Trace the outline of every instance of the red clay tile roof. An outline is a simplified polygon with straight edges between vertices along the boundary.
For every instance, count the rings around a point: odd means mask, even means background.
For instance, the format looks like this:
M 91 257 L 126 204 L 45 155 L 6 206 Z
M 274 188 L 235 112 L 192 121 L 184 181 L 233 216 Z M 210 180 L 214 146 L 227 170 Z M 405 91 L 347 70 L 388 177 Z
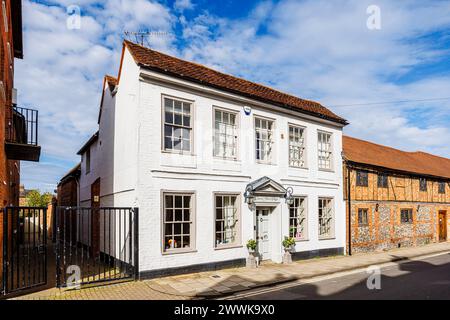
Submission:
M 437 156 L 423 152 L 407 152 L 347 136 L 343 136 L 343 146 L 344 156 L 346 160 L 356 163 L 385 168 L 397 171 L 406 172 L 419 175 L 430 176 L 450 179 L 450 159 Z
M 128 48 L 136 63 L 145 68 L 187 80 L 199 83 L 257 100 L 298 111 L 335 122 L 343 124 L 347 124 L 346 120 L 338 116 L 325 107 L 316 102 L 299 98 L 273 89 L 262 85 L 216 71 L 202 65 L 179 59 L 150 49 L 128 41 L 124 41 L 124 45 Z
M 109 75 L 105 75 L 105 80 L 109 87 L 111 91 L 114 89 L 118 82 L 118 79 L 114 77 Z

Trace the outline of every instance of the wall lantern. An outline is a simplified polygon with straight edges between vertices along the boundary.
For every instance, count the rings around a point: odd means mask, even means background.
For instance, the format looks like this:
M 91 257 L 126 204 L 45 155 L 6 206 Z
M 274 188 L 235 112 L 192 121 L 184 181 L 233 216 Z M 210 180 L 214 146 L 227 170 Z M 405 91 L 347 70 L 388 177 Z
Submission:
M 252 205 L 254 200 L 254 197 L 252 192 L 253 190 L 251 186 L 247 186 L 247 187 L 244 193 L 245 203 L 249 204 L 247 205 Z
M 286 204 L 291 205 L 294 203 L 293 190 L 293 188 L 292 187 L 288 187 L 286 190 L 286 192 L 284 196 L 286 203 Z

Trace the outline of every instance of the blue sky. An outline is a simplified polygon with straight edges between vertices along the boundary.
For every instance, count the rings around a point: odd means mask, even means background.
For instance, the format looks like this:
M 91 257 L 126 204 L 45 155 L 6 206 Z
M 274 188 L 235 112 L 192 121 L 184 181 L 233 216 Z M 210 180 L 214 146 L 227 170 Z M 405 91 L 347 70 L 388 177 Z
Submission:
M 25 58 L 16 62 L 16 84 L 19 94 L 19 105 L 39 108 L 42 155 L 40 163 L 22 162 L 22 181 L 26 187 L 52 191 L 60 178 L 80 160 L 76 152 L 96 129 L 103 74 L 117 74 L 124 31 L 150 30 L 165 33 L 149 37 L 147 46 L 288 92 L 303 98 L 317 100 L 350 121 L 346 134 L 410 151 L 421 150 L 450 158 L 450 1 L 372 1 L 358 0 L 332 1 L 320 0 L 298 1 L 240 1 L 178 0 L 174 1 L 128 0 L 50 0 L 44 1 L 23 0 Z M 381 30 L 369 30 L 365 24 L 369 16 L 365 10 L 372 4 L 379 6 L 381 13 Z M 81 29 L 67 29 L 67 7 L 74 4 L 81 8 Z M 423 101 L 395 103 L 406 100 L 427 100 Z M 390 101 L 394 103 L 366 104 Z

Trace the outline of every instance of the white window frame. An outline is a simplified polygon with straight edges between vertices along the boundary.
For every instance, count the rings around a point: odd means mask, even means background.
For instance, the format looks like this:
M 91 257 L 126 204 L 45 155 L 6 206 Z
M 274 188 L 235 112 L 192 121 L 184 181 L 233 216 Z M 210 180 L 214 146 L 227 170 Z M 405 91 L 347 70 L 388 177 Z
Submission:
M 335 219 L 334 198 L 330 197 L 318 197 L 318 230 L 319 240 L 329 239 L 333 239 L 335 236 Z M 325 207 L 321 206 L 321 202 L 325 201 L 329 203 L 329 208 L 327 208 L 327 212 L 325 212 L 325 217 L 323 211 Z M 326 219 L 329 225 L 321 224 L 321 220 Z M 322 230 L 328 230 L 328 233 L 322 233 Z M 321 207 L 322 209 L 322 216 L 321 213 Z
M 308 232 L 308 201 L 307 196 L 293 196 L 294 200 L 293 204 L 289 206 L 289 236 L 294 238 L 297 241 L 305 241 L 309 239 Z M 303 232 L 300 237 L 293 233 L 291 229 L 295 220 L 296 224 L 296 231 L 300 223 L 303 227 Z M 299 203 L 303 205 L 296 207 L 295 202 L 299 199 Z M 295 216 L 291 215 L 291 211 L 292 209 L 296 211 Z M 301 208 L 302 212 L 297 211 Z M 302 221 L 298 220 L 302 219 Z
M 275 119 L 266 118 L 261 116 L 256 116 L 253 118 L 254 134 L 254 139 L 255 147 L 254 149 L 256 162 L 264 164 L 270 164 L 274 163 L 275 155 Z M 265 159 L 261 159 L 261 154 L 262 148 L 258 149 L 258 140 L 263 142 L 267 149 L 268 152 L 264 151 Z M 258 131 L 263 133 L 266 131 L 267 139 L 257 139 Z M 261 128 L 257 128 L 257 121 L 260 121 L 261 125 Z M 264 121 L 266 124 L 266 129 L 262 128 L 262 124 Z M 270 130 L 267 128 L 270 123 L 272 128 Z M 259 159 L 257 158 L 259 153 Z
M 194 154 L 194 132 L 195 110 L 194 101 L 177 97 L 166 95 L 162 95 L 161 104 L 162 121 L 161 130 L 161 148 L 163 152 L 179 154 Z M 173 123 L 167 122 L 167 125 L 176 128 L 184 129 L 189 131 L 189 136 L 190 150 L 183 150 L 183 141 L 188 139 L 181 139 L 182 141 L 181 150 L 177 150 L 173 148 L 174 145 L 172 141 L 172 148 L 166 148 L 165 141 L 166 136 L 165 132 L 166 122 L 166 113 L 165 100 L 168 99 L 173 100 L 173 107 L 172 111 L 173 117 Z M 185 103 L 190 105 L 190 115 L 189 113 L 190 121 L 190 126 L 187 126 L 175 124 L 175 115 L 181 115 L 182 122 L 185 114 L 183 104 Z M 181 113 L 175 111 L 175 102 L 182 102 L 181 109 Z M 171 137 L 174 138 L 173 131 Z M 182 136 L 179 137 L 182 138 Z
M 239 135 L 240 125 L 239 112 L 232 110 L 219 107 L 213 107 L 213 157 L 221 159 L 238 160 L 239 156 Z M 224 135 L 233 138 L 232 146 L 234 155 L 233 153 L 231 156 L 224 155 L 220 155 L 220 150 L 216 150 L 216 143 L 218 138 L 216 130 L 216 112 L 220 112 L 223 120 L 223 114 L 234 115 L 235 120 L 234 127 L 229 129 L 232 130 L 232 134 L 227 134 L 226 131 Z M 227 125 L 231 127 L 231 125 Z
M 241 210 L 240 205 L 241 207 L 241 202 L 240 193 L 236 192 L 237 193 L 229 192 L 213 192 L 214 214 L 214 224 L 213 228 L 214 232 L 214 248 L 217 249 L 235 248 L 236 247 L 241 246 Z M 217 197 L 222 197 L 222 211 L 225 207 L 223 201 L 224 197 L 235 197 L 234 210 L 236 210 L 235 217 L 235 226 L 234 230 L 235 234 L 235 238 L 234 242 L 226 243 L 217 243 L 216 239 L 217 233 L 217 228 L 216 224 L 218 220 L 217 217 L 217 209 L 219 208 L 217 205 Z M 224 212 L 222 217 L 225 218 Z M 226 219 L 221 219 L 224 221 Z
M 306 168 L 307 166 L 307 135 L 306 127 L 300 126 L 294 124 L 288 123 L 288 143 L 289 151 L 288 149 L 289 155 L 289 166 L 295 168 Z M 291 128 L 293 129 L 293 133 L 294 141 L 291 141 Z M 296 131 L 302 132 L 300 136 L 296 136 Z M 298 145 L 297 145 L 295 140 L 299 140 Z M 297 153 L 299 157 L 297 158 L 294 157 Z M 298 162 L 298 165 L 294 164 Z
M 175 191 L 163 190 L 161 193 L 161 234 L 162 254 L 173 254 L 180 253 L 191 252 L 195 251 L 196 243 L 196 193 L 192 191 Z M 171 221 L 173 225 L 172 230 L 172 237 L 176 236 L 175 235 L 175 223 L 186 224 L 190 224 L 190 231 L 189 235 L 190 239 L 189 241 L 190 243 L 189 247 L 171 248 L 166 248 L 166 234 L 165 230 L 166 224 L 170 223 Z M 190 219 L 185 221 L 184 218 L 184 209 L 188 209 L 184 207 L 184 199 L 182 199 L 182 207 L 178 209 L 175 206 L 175 196 L 190 196 Z M 179 222 L 175 222 L 175 210 L 180 210 L 182 210 L 183 219 Z M 166 196 L 173 196 L 173 208 L 167 208 L 166 206 Z M 169 221 L 166 221 L 166 209 L 173 209 L 173 220 Z M 182 225 L 180 230 L 181 234 L 182 239 L 184 235 L 182 230 L 183 226 Z
M 333 171 L 334 168 L 333 163 L 334 156 L 333 149 L 334 144 L 333 141 L 333 134 L 330 132 L 323 131 L 318 129 L 317 134 L 317 138 L 318 166 L 319 170 L 328 171 Z M 323 156 L 324 157 L 323 153 L 328 154 L 329 158 L 329 160 L 322 160 Z M 329 167 L 324 166 L 320 165 L 325 161 L 329 161 Z M 324 139 L 322 138 L 326 136 L 330 137 L 329 138 L 328 142 L 324 141 Z M 328 151 L 326 147 L 328 144 L 329 146 Z

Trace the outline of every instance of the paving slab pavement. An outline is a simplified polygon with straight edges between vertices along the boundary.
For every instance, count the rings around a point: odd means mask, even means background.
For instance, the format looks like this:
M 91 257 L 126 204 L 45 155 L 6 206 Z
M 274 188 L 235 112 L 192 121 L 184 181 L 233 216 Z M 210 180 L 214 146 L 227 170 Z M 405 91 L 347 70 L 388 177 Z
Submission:
M 104 299 L 113 300 L 171 300 L 204 299 L 218 297 L 250 289 L 320 276 L 367 267 L 371 265 L 410 259 L 415 257 L 443 252 L 450 252 L 450 242 L 433 244 L 417 247 L 396 249 L 385 252 L 381 252 L 332 257 L 297 261 L 288 265 L 270 263 L 263 263 L 257 269 L 235 268 L 159 278 L 139 281 L 134 281 L 97 287 L 83 288 L 79 290 L 61 290 L 55 288 L 19 297 L 14 299 L 51 299 L 55 300 L 64 299 L 100 300 Z

